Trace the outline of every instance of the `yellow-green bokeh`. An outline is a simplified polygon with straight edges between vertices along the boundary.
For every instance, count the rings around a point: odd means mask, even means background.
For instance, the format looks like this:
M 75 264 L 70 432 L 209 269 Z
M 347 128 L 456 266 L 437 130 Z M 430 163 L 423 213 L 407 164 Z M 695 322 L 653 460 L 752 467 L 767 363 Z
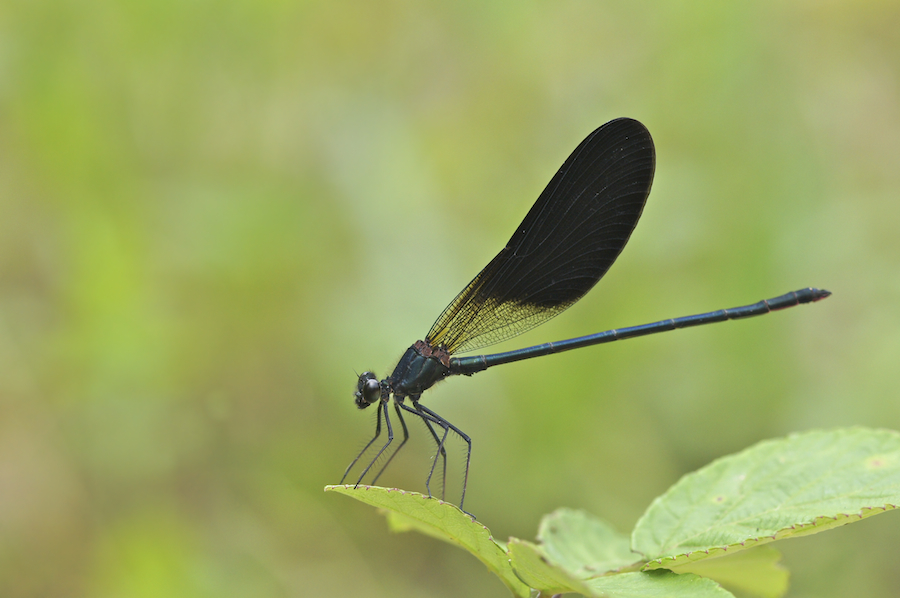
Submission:
M 627 532 L 652 499 L 687 471 L 762 439 L 810 428 L 860 424 L 900 429 L 900 6 L 895 2 L 458 2 L 138 2 L 11 1 L 0 7 L 0 596 L 498 596 L 505 589 L 470 556 L 423 536 L 390 534 L 374 511 L 321 489 L 334 482 L 372 432 L 373 413 L 356 411 L 351 395 L 356 373 L 370 368 L 385 376 L 407 346 L 422 336 L 442 309 L 502 245 L 564 158 L 591 129 L 616 116 L 631 116 L 647 124 L 658 146 L 657 176 L 644 216 L 624 254 L 596 289 L 569 312 L 499 350 L 759 300 L 807 285 L 832 289 L 829 301 L 761 318 L 630 341 L 512 365 L 436 386 L 423 401 L 474 437 L 468 507 L 499 537 L 534 538 L 541 515 L 561 505 L 590 510 Z M 900 586 L 895 560 L 900 516 L 888 514 L 841 530 L 783 544 L 795 596 L 895 596 Z M 380 482 L 422 491 L 430 457 L 425 429 L 416 423 L 413 440 Z M 452 466 L 462 463 L 462 446 L 452 446 Z

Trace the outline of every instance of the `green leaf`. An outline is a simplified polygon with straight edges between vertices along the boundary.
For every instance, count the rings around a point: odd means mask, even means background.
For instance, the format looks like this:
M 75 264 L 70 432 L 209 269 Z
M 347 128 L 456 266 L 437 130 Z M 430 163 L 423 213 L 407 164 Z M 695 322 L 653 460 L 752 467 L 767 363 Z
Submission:
M 900 503 L 900 434 L 892 431 L 851 428 L 829 431 L 814 431 L 762 442 L 742 452 L 717 460 L 700 470 L 685 476 L 652 504 L 639 521 L 632 535 L 632 547 L 652 560 L 646 567 L 674 567 L 691 561 L 727 554 L 779 539 L 815 533 L 893 509 Z
M 623 568 L 643 559 L 631 549 L 629 537 L 616 531 L 613 527 L 604 521 L 583 511 L 563 508 L 544 517 L 541 523 L 538 535 L 542 550 L 552 562 L 562 567 L 578 579 L 585 579 Z
M 508 550 L 511 564 L 517 576 L 526 584 L 532 588 L 540 589 L 542 594 L 550 595 L 573 592 L 591 596 L 597 594 L 581 580 L 562 567 L 551 562 L 543 551 L 541 547 L 526 541 L 513 538 L 509 541 Z
M 781 552 L 767 545 L 742 551 L 721 558 L 709 559 L 693 562 L 671 569 L 677 573 L 689 572 L 715 580 L 728 588 L 741 590 L 748 594 L 762 598 L 778 598 L 784 595 L 788 588 L 789 572 L 777 562 L 781 559 Z
M 466 549 L 480 560 L 503 581 L 514 595 L 526 598 L 530 595 L 529 589 L 514 573 L 503 545 L 494 541 L 489 530 L 452 504 L 414 492 L 371 486 L 335 485 L 326 486 L 324 490 L 345 494 L 365 503 L 387 511 L 391 528 L 396 531 L 416 530 Z
M 611 575 L 595 578 L 586 582 L 592 588 L 594 595 L 601 595 L 607 598 L 734 598 L 732 594 L 713 581 L 690 573 L 677 574 L 667 570 L 657 570 L 648 572 L 634 572 Z
M 615 573 L 589 579 L 578 579 L 565 568 L 549 560 L 542 547 L 523 540 L 511 539 L 508 549 L 513 567 L 521 580 L 533 588 L 539 588 L 542 595 L 576 592 L 594 598 L 653 598 L 657 597 L 688 598 L 728 598 L 733 596 L 711 579 L 705 579 L 692 573 L 678 574 L 665 570 L 646 572 Z

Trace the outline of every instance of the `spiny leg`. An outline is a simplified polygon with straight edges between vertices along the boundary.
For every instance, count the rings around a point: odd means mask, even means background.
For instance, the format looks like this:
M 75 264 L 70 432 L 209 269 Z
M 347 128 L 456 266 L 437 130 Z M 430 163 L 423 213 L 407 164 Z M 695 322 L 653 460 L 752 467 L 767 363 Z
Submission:
M 471 440 L 469 436 L 464 433 L 458 428 L 439 415 L 429 409 L 422 406 L 415 402 L 413 402 L 415 409 L 402 405 L 403 409 L 420 417 L 424 421 L 434 423 L 443 429 L 444 433 L 438 445 L 438 450 L 435 454 L 435 459 L 442 449 L 449 431 L 452 430 L 466 442 L 468 447 L 466 458 L 466 462 L 461 499 L 459 506 L 460 510 L 471 516 L 474 520 L 475 516 L 463 509 L 463 505 L 467 483 L 469 467 L 471 455 Z M 435 467 L 433 462 L 432 468 L 426 481 L 427 490 Z
M 465 470 L 461 498 L 459 508 L 465 512 L 463 506 L 467 484 L 472 446 L 470 437 L 464 433 L 458 428 L 442 417 L 431 410 L 415 402 L 416 407 L 432 418 L 434 422 L 445 429 L 445 438 L 446 436 L 446 430 L 451 429 L 461 437 L 467 444 L 467 450 Z
M 438 452 L 433 459 L 432 474 L 438 454 L 442 457 L 442 488 L 441 499 L 444 499 L 446 486 L 447 464 L 447 453 L 444 445 L 443 440 L 439 439 L 429 420 L 421 410 L 417 410 L 417 414 L 425 424 L 432 436 L 438 448 Z M 418 408 L 418 397 L 411 397 L 414 406 Z M 428 480 L 430 482 L 431 476 L 430 474 Z M 440 425 L 439 421 L 434 421 Z M 426 482 L 426 487 L 429 485 Z
M 439 439 L 434 435 L 435 440 L 437 443 L 437 451 L 432 461 L 432 465 L 428 476 L 426 480 L 426 489 L 429 496 L 433 496 L 430 490 L 430 483 L 436 464 L 438 454 L 441 454 L 448 431 L 447 427 L 439 418 L 435 418 L 420 409 L 417 402 L 413 399 L 413 404 L 415 408 L 411 408 L 401 403 L 401 408 L 415 415 L 423 420 L 429 428 L 434 433 L 430 425 L 432 422 L 440 426 L 444 431 L 443 437 Z
M 399 407 L 398 408 L 399 403 L 395 402 L 394 406 L 398 418 L 401 424 L 403 431 L 403 439 L 399 446 L 392 452 L 390 456 L 374 478 L 371 483 L 374 485 L 396 455 L 408 441 L 409 437 L 408 429 Z
M 379 405 L 377 412 L 375 435 L 366 445 L 353 461 L 349 465 L 339 483 L 343 484 L 347 476 L 362 456 L 364 455 L 379 436 L 381 432 L 382 416 L 382 411 Z M 361 477 L 357 484 L 361 481 Z
M 438 443 L 438 449 L 431 461 L 431 468 L 428 472 L 428 476 L 425 480 L 425 488 L 431 496 L 431 478 L 434 474 L 434 469 L 437 464 L 437 459 L 438 455 L 444 455 L 444 468 L 441 477 L 441 500 L 444 500 L 444 494 L 447 488 L 447 450 L 444 445 L 447 441 L 447 435 L 451 430 L 439 422 L 435 422 L 444 429 L 444 433 Z M 431 423 L 426 416 L 427 414 L 420 409 L 418 403 L 413 400 L 413 405 L 422 417 L 422 419 L 434 435 L 434 431 L 431 427 Z M 437 441 L 437 435 L 433 438 Z
M 391 443 L 393 439 L 393 432 L 391 422 L 388 413 L 388 401 L 382 401 L 380 407 L 382 409 L 384 418 L 388 433 L 388 437 L 387 441 L 364 470 L 356 483 L 356 487 L 361 483 L 364 477 L 381 456 Z
M 446 448 L 444 445 L 443 440 L 439 440 L 436 433 L 433 429 L 431 423 L 428 419 L 422 418 L 431 433 L 438 447 L 439 451 L 438 451 L 442 459 L 442 489 L 441 498 L 444 499 L 446 486 L 447 464 L 447 455 Z M 436 453 L 434 459 L 436 461 L 438 455 Z M 435 468 L 433 463 L 432 470 Z

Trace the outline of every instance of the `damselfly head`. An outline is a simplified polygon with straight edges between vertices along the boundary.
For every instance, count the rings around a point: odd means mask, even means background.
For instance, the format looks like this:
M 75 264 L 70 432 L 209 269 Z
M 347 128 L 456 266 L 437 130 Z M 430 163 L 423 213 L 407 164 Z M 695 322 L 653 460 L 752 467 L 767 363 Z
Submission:
M 356 404 L 359 409 L 363 409 L 376 402 L 381 398 L 381 386 L 375 374 L 367 371 L 359 375 L 357 389 L 354 395 Z

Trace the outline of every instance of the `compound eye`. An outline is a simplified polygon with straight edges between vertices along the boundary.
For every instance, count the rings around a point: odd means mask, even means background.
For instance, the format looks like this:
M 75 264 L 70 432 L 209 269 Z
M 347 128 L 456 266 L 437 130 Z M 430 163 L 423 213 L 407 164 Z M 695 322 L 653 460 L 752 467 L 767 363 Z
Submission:
M 380 400 L 381 394 L 381 386 L 374 373 L 370 372 L 365 372 L 358 377 L 357 389 L 354 395 L 356 404 L 359 409 L 363 409 Z
M 377 379 L 367 379 L 362 389 L 362 395 L 364 400 L 369 403 L 373 403 L 379 400 L 381 395 L 381 386 Z

